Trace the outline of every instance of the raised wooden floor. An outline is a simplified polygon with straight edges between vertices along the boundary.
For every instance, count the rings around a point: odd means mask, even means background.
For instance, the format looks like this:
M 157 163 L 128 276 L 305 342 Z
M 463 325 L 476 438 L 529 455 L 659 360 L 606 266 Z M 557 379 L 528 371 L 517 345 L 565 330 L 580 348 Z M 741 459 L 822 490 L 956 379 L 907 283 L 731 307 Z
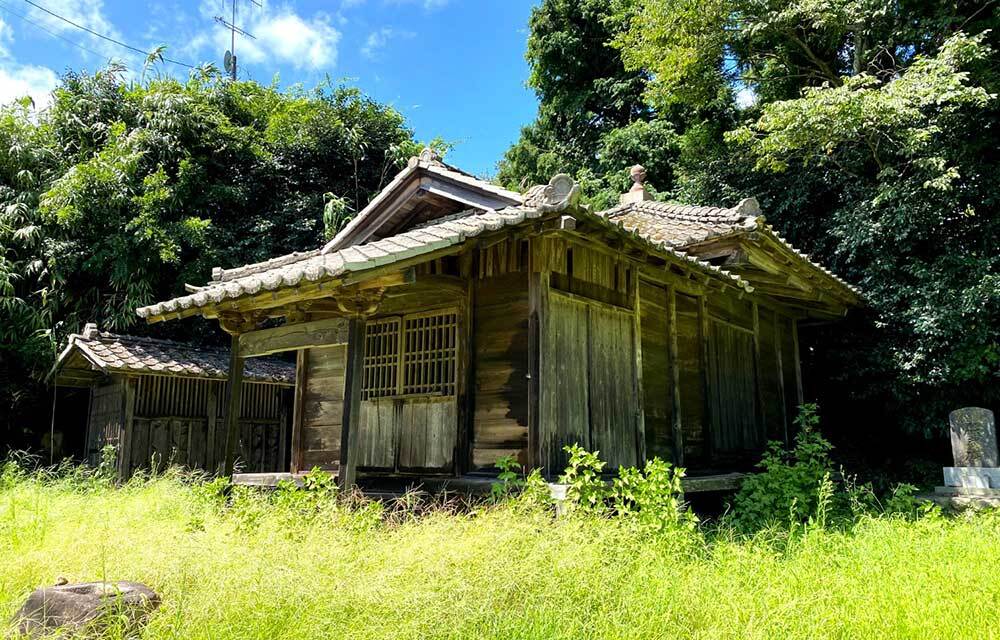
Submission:
M 404 493 L 407 489 L 417 489 L 434 493 L 446 491 L 451 492 L 475 494 L 488 493 L 497 478 L 487 475 L 469 475 L 460 477 L 420 477 L 362 478 L 359 482 L 362 491 L 380 494 L 388 492 Z M 687 477 L 683 478 L 682 483 L 685 493 L 726 492 L 736 491 L 747 474 L 734 472 L 730 473 Z M 292 481 L 301 486 L 304 473 L 294 474 L 286 473 L 238 473 L 233 476 L 234 483 L 240 485 L 267 487 L 276 487 L 280 481 Z

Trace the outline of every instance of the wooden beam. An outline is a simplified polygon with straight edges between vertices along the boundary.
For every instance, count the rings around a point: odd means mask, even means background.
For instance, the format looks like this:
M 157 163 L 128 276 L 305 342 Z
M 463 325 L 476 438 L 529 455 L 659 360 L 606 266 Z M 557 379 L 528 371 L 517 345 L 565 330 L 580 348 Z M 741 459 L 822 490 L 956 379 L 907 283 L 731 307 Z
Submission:
M 349 323 L 348 331 L 347 358 L 345 368 L 345 387 L 344 412 L 340 445 L 340 461 L 338 479 L 341 489 L 348 489 L 355 485 L 357 462 L 360 453 L 358 449 L 360 429 L 361 385 L 362 380 L 365 333 L 365 321 L 360 318 L 352 318 Z
M 240 337 L 238 333 L 233 333 L 231 339 L 231 353 L 229 371 L 229 384 L 226 420 L 227 428 L 224 475 L 228 478 L 232 476 L 234 469 L 236 445 L 239 434 L 239 429 L 241 394 L 244 375 L 244 358 L 239 355 L 239 343 Z
M 239 353 L 242 358 L 262 356 L 284 351 L 300 350 L 306 348 L 346 344 L 348 335 L 348 320 L 344 318 L 331 318 L 283 325 L 278 327 L 247 332 L 239 335 Z

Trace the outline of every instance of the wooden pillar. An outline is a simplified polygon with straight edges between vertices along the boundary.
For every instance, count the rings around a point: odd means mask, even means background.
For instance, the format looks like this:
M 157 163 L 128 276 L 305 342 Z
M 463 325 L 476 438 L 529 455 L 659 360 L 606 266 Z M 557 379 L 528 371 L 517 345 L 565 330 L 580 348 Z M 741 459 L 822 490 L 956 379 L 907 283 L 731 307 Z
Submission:
M 359 429 L 365 334 L 365 320 L 359 317 L 350 319 L 348 329 L 348 341 L 345 368 L 345 386 L 344 413 L 340 445 L 340 465 L 338 480 L 342 489 L 348 489 L 356 483 L 356 470 L 358 455 Z
M 218 403 L 217 390 L 219 386 L 218 382 L 213 380 L 208 383 L 206 414 L 207 425 L 205 469 L 213 474 L 218 472 L 218 462 L 216 449 L 217 431 Z
M 712 370 L 710 342 L 710 321 L 707 300 L 707 296 L 703 295 L 698 300 L 699 337 L 701 344 L 701 370 L 703 382 L 703 422 L 704 460 L 711 462 L 714 452 L 713 432 L 712 425 L 713 418 L 712 411 L 713 401 Z
M 296 365 L 292 423 L 291 448 L 290 470 L 293 474 L 303 472 L 303 447 L 302 438 L 303 406 L 307 376 L 309 349 L 299 349 L 296 353 Z
M 799 405 L 804 404 L 804 394 L 802 376 L 800 350 L 798 331 L 798 320 L 793 318 L 791 322 L 792 326 L 793 350 L 797 392 L 797 400 Z
M 119 441 L 118 462 L 118 478 L 124 481 L 128 480 L 131 474 L 131 455 L 134 426 L 134 419 L 137 383 L 137 379 L 131 377 L 124 379 L 124 426 L 122 436 Z
M 633 320 L 632 324 L 633 340 L 633 348 L 635 355 L 635 391 L 637 408 L 636 417 L 636 432 L 637 458 L 636 466 L 643 469 L 647 454 L 646 447 L 644 405 L 645 401 L 644 396 L 645 392 L 643 380 L 642 348 L 641 331 L 641 311 L 638 285 L 640 280 L 636 271 L 629 280 L 629 287 L 628 295 L 633 305 Z
M 783 440 L 787 447 L 789 443 L 789 426 L 786 395 L 781 346 L 782 341 L 781 328 L 783 324 L 781 316 L 775 313 L 774 330 L 774 335 L 775 355 L 777 366 L 778 387 L 781 407 L 783 434 Z
M 762 441 L 766 443 L 769 435 L 766 430 L 766 410 L 763 395 L 763 386 L 761 354 L 760 317 L 759 305 L 754 301 L 752 305 L 752 317 L 754 364 L 755 415 L 758 436 L 763 435 Z
M 667 287 L 668 343 L 667 341 L 670 372 L 670 386 L 672 397 L 672 427 L 674 458 L 674 464 L 679 467 L 684 465 L 684 447 L 679 368 L 678 355 L 679 351 L 678 342 L 677 326 L 676 293 L 675 289 L 672 285 Z
M 224 476 L 232 477 L 234 469 L 236 445 L 239 435 L 239 427 L 241 396 L 244 373 L 244 360 L 239 353 L 239 333 L 234 331 L 231 335 L 231 350 L 228 381 L 229 383 L 226 419 L 226 440 Z
M 550 275 L 548 271 L 537 272 L 532 269 L 529 275 L 529 309 L 528 366 L 528 451 L 526 467 L 532 469 L 544 467 L 548 461 L 541 449 L 540 400 L 541 381 L 540 376 L 542 361 L 545 308 L 547 304 Z M 537 264 L 535 255 L 531 254 L 533 265 Z M 550 469 L 545 469 L 546 476 L 550 473 Z

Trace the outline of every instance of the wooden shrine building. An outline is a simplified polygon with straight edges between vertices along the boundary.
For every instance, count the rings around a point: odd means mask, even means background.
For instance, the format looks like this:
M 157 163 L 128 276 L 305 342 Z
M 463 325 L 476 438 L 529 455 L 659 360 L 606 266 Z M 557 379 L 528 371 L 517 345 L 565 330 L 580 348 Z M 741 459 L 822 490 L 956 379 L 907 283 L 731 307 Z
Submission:
M 57 387 L 73 387 L 89 389 L 84 456 L 91 465 L 99 462 L 105 446 L 115 445 L 119 477 L 129 478 L 135 470 L 174 464 L 212 471 L 221 470 L 225 452 L 225 421 L 229 356 L 228 350 L 198 347 L 178 342 L 100 332 L 94 324 L 88 324 L 82 334 L 72 334 L 49 376 Z M 238 442 L 235 449 L 239 468 L 252 472 L 276 472 L 288 470 L 291 411 L 295 373 L 293 365 L 274 358 L 258 358 L 247 364 L 241 401 Z
M 217 320 L 231 336 L 234 363 L 287 350 L 297 352 L 291 472 L 318 467 L 335 471 L 345 485 L 403 479 L 467 478 L 490 474 L 498 457 L 510 455 L 554 478 L 565 468 L 564 445 L 575 443 L 599 452 L 610 470 L 658 456 L 687 467 L 689 475 L 716 474 L 749 466 L 770 439 L 785 439 L 802 393 L 797 328 L 801 321 L 834 321 L 860 302 L 857 291 L 789 245 L 767 225 L 755 200 L 749 198 L 730 208 L 684 206 L 650 201 L 640 166 L 633 169 L 634 186 L 612 210 L 594 213 L 578 202 L 578 187 L 564 174 L 520 194 L 496 187 L 445 164 L 425 149 L 331 241 L 321 248 L 231 269 L 215 269 L 212 281 L 187 295 L 139 309 L 138 315 L 153 323 L 196 316 Z M 279 317 L 283 325 L 261 329 Z M 239 392 L 238 366 L 232 388 Z

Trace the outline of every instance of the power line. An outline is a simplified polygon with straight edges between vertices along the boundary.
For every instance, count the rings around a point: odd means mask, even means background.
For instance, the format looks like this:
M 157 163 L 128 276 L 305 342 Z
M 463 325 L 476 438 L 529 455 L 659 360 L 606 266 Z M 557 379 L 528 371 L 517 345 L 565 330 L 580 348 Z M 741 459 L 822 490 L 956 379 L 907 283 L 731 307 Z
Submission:
M 149 56 L 149 52 L 125 43 L 119 40 L 97 32 L 83 25 L 77 23 L 46 8 L 30 0 L 23 0 L 28 4 L 64 22 L 95 36 L 145 56 Z M 171 59 L 166 57 L 162 57 L 162 61 L 192 69 L 198 68 L 187 63 Z
M 11 9 L 4 2 L 0 1 L 0 9 L 43 31 L 51 36 L 62 40 L 82 50 L 102 58 L 104 55 L 79 43 L 49 29 L 43 25 Z

